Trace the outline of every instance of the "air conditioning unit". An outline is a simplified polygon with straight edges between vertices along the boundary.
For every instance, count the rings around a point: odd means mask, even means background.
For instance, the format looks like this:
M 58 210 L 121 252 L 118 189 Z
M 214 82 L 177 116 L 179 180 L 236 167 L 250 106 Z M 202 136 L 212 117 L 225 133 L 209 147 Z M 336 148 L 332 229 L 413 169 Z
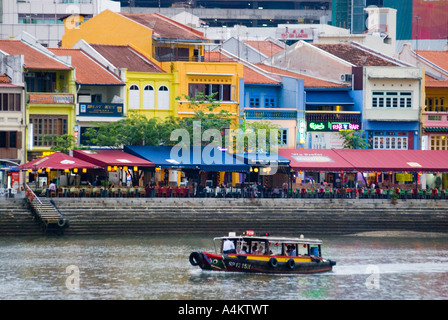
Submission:
M 340 81 L 347 82 L 351 82 L 352 80 L 352 74 L 341 74 L 340 77 Z

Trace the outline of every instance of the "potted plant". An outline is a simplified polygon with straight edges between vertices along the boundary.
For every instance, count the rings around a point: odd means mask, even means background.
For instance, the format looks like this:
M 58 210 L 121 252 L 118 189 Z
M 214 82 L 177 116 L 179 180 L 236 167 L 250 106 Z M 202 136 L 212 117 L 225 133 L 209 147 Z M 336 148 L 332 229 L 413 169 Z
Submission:
M 394 192 L 396 193 L 394 193 L 391 195 L 392 203 L 393 204 L 395 205 L 396 204 L 399 197 L 398 193 Z

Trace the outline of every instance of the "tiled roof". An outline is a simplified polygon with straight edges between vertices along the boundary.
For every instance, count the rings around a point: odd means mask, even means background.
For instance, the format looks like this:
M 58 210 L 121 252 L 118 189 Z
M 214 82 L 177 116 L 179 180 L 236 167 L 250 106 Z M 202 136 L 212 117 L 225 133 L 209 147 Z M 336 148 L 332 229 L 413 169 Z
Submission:
M 0 49 L 10 55 L 24 55 L 25 69 L 51 70 L 71 70 L 72 68 L 57 60 L 45 54 L 18 40 L 0 40 Z
M 356 66 L 397 66 L 397 64 L 391 62 L 378 56 L 363 50 L 350 44 L 344 43 L 339 43 L 337 44 L 313 44 L 313 46 L 319 48 L 352 64 Z
M 448 51 L 439 51 L 423 50 L 419 50 L 414 52 L 418 53 L 417 54 L 428 60 L 446 71 L 448 71 Z
M 117 68 L 125 68 L 131 72 L 139 72 L 160 73 L 164 73 L 164 71 L 147 59 L 145 57 L 129 46 L 115 45 L 108 45 L 90 44 L 94 49 Z
M 258 84 L 266 84 L 279 85 L 282 83 L 279 81 L 277 81 L 271 78 L 264 75 L 260 72 L 258 72 L 250 67 L 244 66 L 243 71 L 244 81 L 245 83 Z
M 304 84 L 305 88 L 339 88 L 348 87 L 345 85 L 339 84 L 323 80 L 308 76 L 293 72 L 275 67 L 266 65 L 262 63 L 257 63 L 255 65 L 265 70 L 265 71 L 277 74 L 293 77 L 304 80 Z
M 260 41 L 254 40 L 247 40 L 243 42 L 249 45 L 263 54 L 268 57 L 270 57 L 283 50 L 284 49 L 280 46 L 271 41 L 267 40 Z
M 257 72 L 257 71 L 245 65 L 243 67 L 243 75 L 245 83 L 258 84 L 268 84 L 279 85 L 281 81 L 277 81 L 265 75 L 261 72 Z M 225 55 L 218 51 L 206 51 L 204 58 L 206 62 L 221 62 L 223 63 L 227 62 L 236 63 L 237 61 Z
M 439 80 L 432 77 L 428 75 L 426 75 L 425 80 L 425 87 L 430 88 L 448 88 L 448 80 Z
M 156 13 L 127 13 L 121 12 L 119 14 L 140 24 L 154 31 L 154 36 L 161 38 L 170 39 L 183 40 L 181 39 L 196 40 L 206 40 L 202 32 L 200 32 L 192 28 L 180 23 L 160 14 Z
M 16 87 L 20 87 L 11 83 L 11 79 L 8 76 L 4 74 L 0 74 L 0 87 L 4 88 L 9 87 L 7 88 Z
M 222 54 L 221 52 L 217 51 L 205 51 L 205 53 L 204 58 L 205 62 L 228 62 L 235 63 L 235 60 Z
M 9 77 L 4 74 L 0 74 L 0 83 L 11 83 L 11 81 Z
M 124 83 L 115 75 L 106 69 L 83 51 L 79 49 L 55 49 L 53 48 L 49 50 L 59 56 L 71 56 L 71 63 L 73 67 L 75 67 L 76 82 L 79 84 L 110 85 L 123 85 Z

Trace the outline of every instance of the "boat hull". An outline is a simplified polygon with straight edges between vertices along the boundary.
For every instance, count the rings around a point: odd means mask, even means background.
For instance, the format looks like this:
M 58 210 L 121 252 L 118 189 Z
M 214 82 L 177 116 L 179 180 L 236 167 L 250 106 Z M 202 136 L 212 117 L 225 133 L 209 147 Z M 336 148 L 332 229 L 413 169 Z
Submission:
M 190 256 L 190 263 L 194 266 L 198 266 L 204 270 L 235 272 L 256 273 L 283 274 L 307 274 L 325 272 L 331 271 L 336 262 L 316 257 L 295 257 L 279 256 L 257 255 L 240 255 L 236 254 L 220 255 L 203 252 L 193 252 Z

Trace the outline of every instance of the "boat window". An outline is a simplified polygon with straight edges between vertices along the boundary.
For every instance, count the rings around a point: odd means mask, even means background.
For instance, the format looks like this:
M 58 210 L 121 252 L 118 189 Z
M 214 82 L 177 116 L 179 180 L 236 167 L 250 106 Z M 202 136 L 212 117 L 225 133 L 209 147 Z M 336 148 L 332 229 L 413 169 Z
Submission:
M 249 244 L 248 248 L 250 248 L 250 251 L 247 253 L 261 255 L 269 254 L 265 251 L 270 247 L 266 245 L 266 241 L 260 240 L 253 240 L 249 242 Z
M 297 244 L 285 244 L 286 255 L 291 256 L 295 256 L 299 255 L 297 253 Z
M 320 255 L 320 250 L 319 246 L 313 245 L 315 246 L 310 246 L 310 250 L 309 251 L 311 256 L 319 257 Z
M 250 245 L 249 242 L 242 240 L 237 240 L 236 243 L 236 249 L 238 254 L 248 254 L 249 252 Z
M 269 246 L 269 254 L 274 255 L 281 255 L 282 247 L 280 243 L 271 242 Z
M 298 244 L 298 254 L 301 256 L 305 256 L 309 255 L 308 250 L 308 245 L 304 244 Z

